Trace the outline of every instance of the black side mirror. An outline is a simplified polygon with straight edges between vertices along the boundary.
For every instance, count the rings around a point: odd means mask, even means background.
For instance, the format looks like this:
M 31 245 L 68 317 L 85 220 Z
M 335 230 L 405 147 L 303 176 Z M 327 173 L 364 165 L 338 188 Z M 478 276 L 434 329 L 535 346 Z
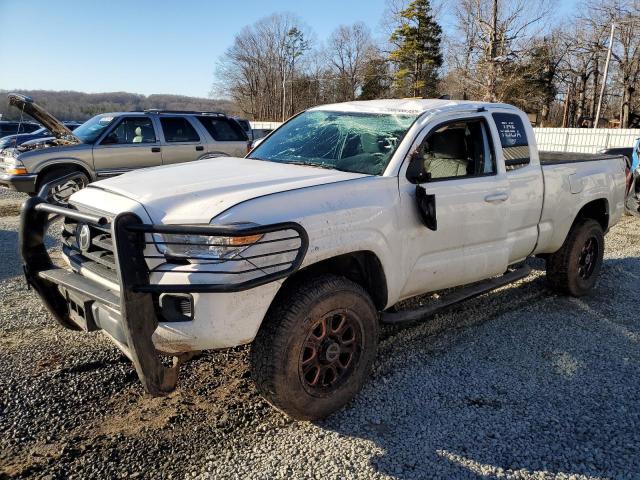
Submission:
M 416 187 L 416 200 L 419 213 L 422 221 L 425 227 L 433 231 L 437 231 L 436 201 L 435 194 L 427 194 L 426 190 L 422 186 L 418 185 Z

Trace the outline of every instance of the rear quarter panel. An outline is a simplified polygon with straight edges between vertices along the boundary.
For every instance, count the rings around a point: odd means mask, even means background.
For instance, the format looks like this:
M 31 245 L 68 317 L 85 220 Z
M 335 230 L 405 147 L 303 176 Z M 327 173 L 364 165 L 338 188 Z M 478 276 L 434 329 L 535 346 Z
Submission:
M 553 253 L 561 247 L 579 211 L 589 202 L 600 199 L 606 199 L 608 204 L 609 227 L 613 226 L 620 218 L 624 210 L 624 195 L 625 181 L 623 160 L 619 158 L 610 160 L 552 165 L 542 165 L 544 180 L 544 200 L 540 224 L 540 231 L 538 244 L 534 253 Z

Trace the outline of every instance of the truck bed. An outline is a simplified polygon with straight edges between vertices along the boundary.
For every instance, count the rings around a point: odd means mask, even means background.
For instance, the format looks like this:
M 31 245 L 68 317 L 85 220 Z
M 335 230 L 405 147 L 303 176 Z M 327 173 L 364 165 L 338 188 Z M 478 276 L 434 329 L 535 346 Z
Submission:
M 607 154 L 592 154 L 586 153 L 566 152 L 544 151 L 539 152 L 540 165 L 553 165 L 569 163 L 590 162 L 594 161 L 609 160 L 621 157 L 620 156 Z

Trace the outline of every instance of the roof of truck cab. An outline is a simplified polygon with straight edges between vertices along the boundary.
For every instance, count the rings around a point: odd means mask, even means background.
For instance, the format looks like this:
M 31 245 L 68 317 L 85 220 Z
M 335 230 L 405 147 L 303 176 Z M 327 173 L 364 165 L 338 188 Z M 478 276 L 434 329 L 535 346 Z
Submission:
M 310 110 L 341 111 L 348 112 L 394 113 L 421 114 L 428 111 L 443 110 L 465 110 L 477 108 L 484 108 L 489 109 L 496 108 L 517 109 L 511 105 L 499 103 L 457 100 L 435 99 L 426 99 L 408 98 L 406 99 L 388 99 L 347 102 L 323 105 L 311 108 Z

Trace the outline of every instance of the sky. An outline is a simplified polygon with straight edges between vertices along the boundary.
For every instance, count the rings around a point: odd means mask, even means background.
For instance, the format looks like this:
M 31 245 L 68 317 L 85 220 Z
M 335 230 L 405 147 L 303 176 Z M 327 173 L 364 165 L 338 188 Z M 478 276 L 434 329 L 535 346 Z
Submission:
M 381 34 L 380 24 L 385 10 L 385 0 L 248 0 L 235 1 L 203 0 L 135 0 L 131 1 L 119 0 L 0 0 L 0 90 L 29 89 L 74 90 L 88 92 L 124 91 L 144 94 L 165 93 L 205 97 L 209 96 L 214 77 L 216 61 L 233 42 L 234 35 L 245 26 L 273 13 L 288 12 L 295 14 L 315 33 L 318 41 L 325 40 L 337 26 L 361 21 L 368 25 L 376 37 Z M 560 0 L 559 12 L 568 13 L 577 0 Z M 456 0 L 448 0 L 451 9 L 455 8 Z

